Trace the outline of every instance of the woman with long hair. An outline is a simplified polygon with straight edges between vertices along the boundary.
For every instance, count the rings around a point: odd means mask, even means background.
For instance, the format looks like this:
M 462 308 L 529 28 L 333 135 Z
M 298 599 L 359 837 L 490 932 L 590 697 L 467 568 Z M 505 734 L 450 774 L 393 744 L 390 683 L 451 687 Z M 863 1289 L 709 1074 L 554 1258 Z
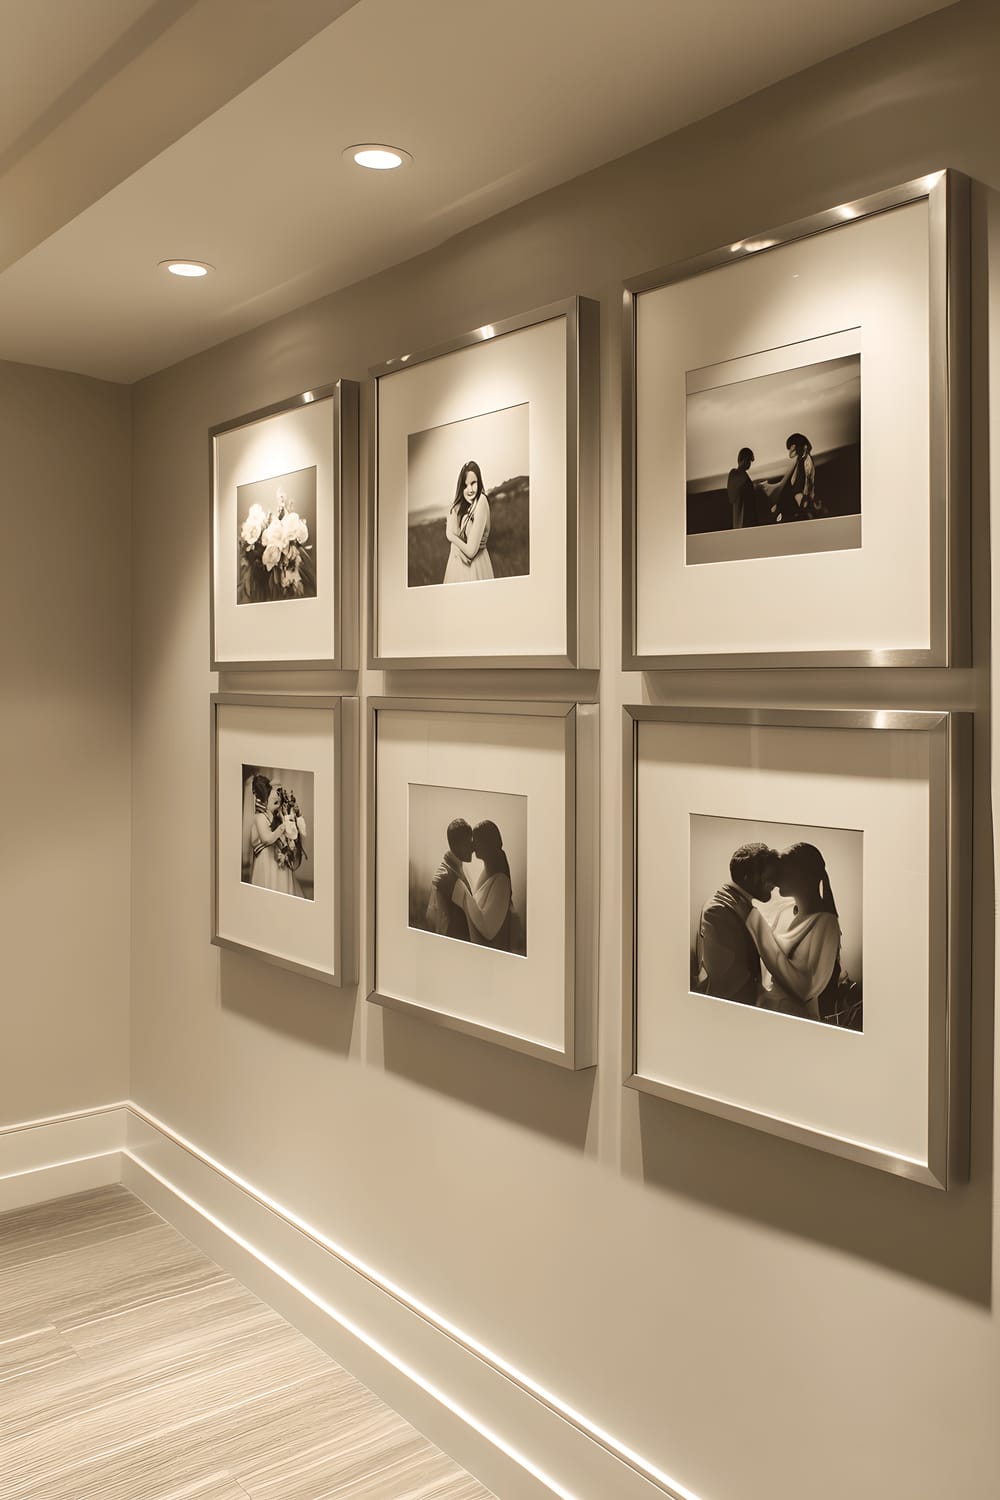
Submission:
M 770 504 L 770 511 L 775 522 L 811 519 L 824 512 L 815 499 L 815 463 L 813 459 L 811 441 L 803 434 L 795 431 L 785 440 L 789 463 L 782 477 L 773 483 L 762 482 L 762 487 Z
M 452 878 L 450 893 L 442 892 L 464 911 L 468 923 L 470 940 L 475 943 L 506 951 L 512 951 L 515 928 L 510 866 L 503 846 L 501 832 L 493 821 L 486 820 L 476 825 L 473 831 L 473 852 L 482 862 L 484 867 L 474 891 L 462 882 Z
M 817 1020 L 824 1019 L 820 1000 L 831 986 L 836 987 L 840 977 L 841 932 L 838 913 L 822 852 L 812 844 L 801 842 L 791 845 L 778 856 L 775 874 L 780 894 L 794 903 L 780 912 L 773 929 L 760 911 L 752 907 L 746 923 L 771 979 L 758 1002 L 760 1007 Z
M 282 787 L 273 783 L 263 772 L 257 772 L 252 779 L 254 814 L 251 829 L 252 861 L 250 884 L 284 894 L 298 896 L 302 894 L 294 875 L 288 852 L 292 843 L 286 823 L 287 814 L 283 808 L 283 800 L 287 795 Z M 301 862 L 301 840 L 297 839 L 299 855 L 296 865 Z
M 447 516 L 446 535 L 451 546 L 443 583 L 457 583 L 493 579 L 494 573 L 487 547 L 490 530 L 490 508 L 479 464 L 472 459 L 462 466 L 457 479 L 455 496 Z

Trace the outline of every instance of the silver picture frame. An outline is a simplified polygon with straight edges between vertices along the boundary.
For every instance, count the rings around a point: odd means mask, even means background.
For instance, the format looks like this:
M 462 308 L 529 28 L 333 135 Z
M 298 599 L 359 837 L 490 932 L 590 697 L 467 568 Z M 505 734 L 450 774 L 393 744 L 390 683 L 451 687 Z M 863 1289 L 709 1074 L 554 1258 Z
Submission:
M 210 667 L 211 671 L 240 670 L 316 670 L 353 671 L 359 666 L 359 383 L 341 378 L 215 425 L 208 432 L 210 571 Z M 332 515 L 334 568 L 332 615 L 335 647 L 331 654 L 304 655 L 294 658 L 271 658 L 222 656 L 218 654 L 216 587 L 216 536 L 219 499 L 217 492 L 217 442 L 221 436 L 329 399 L 332 403 L 333 418 L 332 493 Z
M 969 517 L 970 345 L 970 180 L 954 170 L 943 170 L 835 207 L 630 280 L 623 288 L 622 443 L 623 524 L 622 655 L 624 670 L 750 667 L 754 668 L 966 665 L 970 658 L 971 638 Z M 644 294 L 765 255 L 790 243 L 830 231 L 849 233 L 854 224 L 923 199 L 928 202 L 929 434 L 930 559 L 929 596 L 929 644 L 926 649 L 830 649 L 787 651 L 643 652 L 638 647 L 638 540 L 636 352 L 638 303 Z
M 623 1044 L 626 1087 L 940 1189 L 967 1179 L 969 1144 L 969 1038 L 971 979 L 971 714 L 946 711 L 888 710 L 796 710 L 686 707 L 643 704 L 623 706 Z M 834 735 L 848 729 L 879 734 L 892 731 L 931 737 L 930 815 L 928 987 L 927 1040 L 926 1159 L 917 1159 L 889 1151 L 846 1133 L 834 1134 L 709 1093 L 682 1088 L 639 1071 L 639 1006 L 636 938 L 639 897 L 636 868 L 638 819 L 636 776 L 641 725 L 660 724 L 823 729 Z
M 217 947 L 246 954 L 283 969 L 341 988 L 357 985 L 359 974 L 358 918 L 358 771 L 360 716 L 359 698 L 351 696 L 216 692 L 211 695 L 210 714 L 211 943 Z M 329 964 L 325 967 L 298 960 L 219 934 L 219 812 L 218 713 L 224 707 L 242 707 L 261 711 L 294 709 L 329 714 L 334 763 L 332 795 L 336 835 L 333 855 L 335 906 Z
M 367 771 L 367 950 L 368 973 L 366 998 L 377 1005 L 574 1070 L 584 1070 L 597 1065 L 598 800 L 598 707 L 591 703 L 376 697 L 368 700 Z M 424 715 L 451 714 L 555 719 L 562 722 L 565 759 L 565 810 L 566 844 L 562 859 L 566 918 L 563 946 L 564 989 L 561 1045 L 553 1046 L 380 991 L 378 967 L 379 913 L 377 895 L 379 852 L 377 828 L 379 785 L 378 751 L 380 714 L 387 711 Z
M 373 669 L 494 668 L 597 668 L 599 660 L 599 354 L 600 304 L 593 300 L 575 296 L 470 331 L 427 350 L 395 357 L 374 366 L 369 370 L 368 431 L 368 666 Z M 565 319 L 565 379 L 566 536 L 565 551 L 566 587 L 565 650 L 555 653 L 450 653 L 446 655 L 398 656 L 382 648 L 379 635 L 380 588 L 379 573 L 379 468 L 380 380 L 480 344 L 498 341 L 507 336 L 555 319 Z

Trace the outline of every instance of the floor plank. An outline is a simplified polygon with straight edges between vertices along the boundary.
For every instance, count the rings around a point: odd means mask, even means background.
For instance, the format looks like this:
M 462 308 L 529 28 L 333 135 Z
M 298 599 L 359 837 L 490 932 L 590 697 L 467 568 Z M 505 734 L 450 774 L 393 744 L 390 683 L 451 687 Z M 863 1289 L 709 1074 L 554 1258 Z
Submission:
M 491 1500 L 489 1493 L 350 1375 L 121 1187 L 115 1186 L 0 1216 L 0 1500 L 318 1500 Z

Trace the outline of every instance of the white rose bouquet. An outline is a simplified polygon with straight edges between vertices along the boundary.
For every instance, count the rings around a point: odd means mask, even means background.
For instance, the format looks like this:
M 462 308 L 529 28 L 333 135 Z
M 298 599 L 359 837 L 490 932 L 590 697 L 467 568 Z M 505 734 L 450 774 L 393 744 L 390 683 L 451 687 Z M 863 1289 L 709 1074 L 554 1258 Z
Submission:
M 295 510 L 290 509 L 286 492 L 278 489 L 274 511 L 267 512 L 261 504 L 253 503 L 240 529 L 238 545 L 239 560 L 238 603 L 256 603 L 316 596 L 315 562 L 307 524 Z

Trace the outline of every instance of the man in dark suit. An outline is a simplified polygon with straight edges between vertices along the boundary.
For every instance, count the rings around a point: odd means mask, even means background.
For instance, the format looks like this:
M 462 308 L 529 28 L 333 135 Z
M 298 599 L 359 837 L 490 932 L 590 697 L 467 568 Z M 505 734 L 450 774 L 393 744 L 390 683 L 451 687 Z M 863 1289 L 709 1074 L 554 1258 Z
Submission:
M 473 858 L 473 829 L 466 819 L 458 818 L 449 823 L 446 833 L 448 846 L 432 883 L 426 916 L 429 927 L 438 934 L 469 941 L 468 921 L 462 908 L 456 903 L 443 897 L 437 886 L 444 876 L 455 877 L 446 881 L 449 896 L 456 878 L 472 890 L 462 867 Z
M 740 449 L 737 458 L 737 467 L 730 470 L 727 479 L 727 493 L 732 512 L 731 521 L 732 530 L 757 525 L 757 499 L 755 486 L 749 475 L 749 469 L 755 458 L 753 451 L 748 446 Z
M 760 957 L 746 924 L 753 900 L 768 901 L 775 883 L 776 853 L 764 843 L 747 843 L 735 850 L 730 861 L 730 881 L 719 888 L 702 910 L 698 935 L 697 952 L 702 991 L 715 997 L 751 1005 L 756 1003 L 761 981 Z

